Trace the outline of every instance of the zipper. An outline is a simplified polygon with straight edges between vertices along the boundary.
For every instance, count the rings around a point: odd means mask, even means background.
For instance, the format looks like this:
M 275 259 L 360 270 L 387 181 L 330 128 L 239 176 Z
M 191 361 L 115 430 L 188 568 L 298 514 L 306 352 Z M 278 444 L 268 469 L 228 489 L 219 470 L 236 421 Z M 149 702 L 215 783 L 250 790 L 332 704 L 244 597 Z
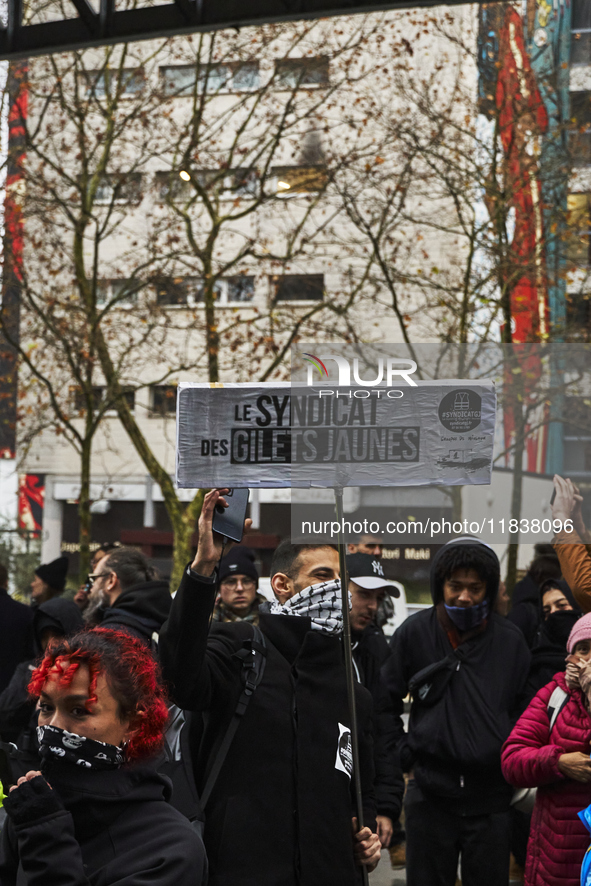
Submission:
M 462 775 L 460 775 L 460 787 L 463 788 L 465 787 L 465 783 L 464 776 Z

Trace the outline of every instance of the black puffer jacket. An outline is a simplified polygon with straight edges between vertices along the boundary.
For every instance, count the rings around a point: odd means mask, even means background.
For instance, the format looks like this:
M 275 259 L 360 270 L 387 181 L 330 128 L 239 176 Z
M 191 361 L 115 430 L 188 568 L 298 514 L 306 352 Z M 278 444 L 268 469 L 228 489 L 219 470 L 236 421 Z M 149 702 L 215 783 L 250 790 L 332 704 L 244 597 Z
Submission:
M 400 814 L 404 792 L 404 780 L 400 764 L 396 740 L 396 721 L 388 703 L 388 696 L 384 682 L 381 676 L 381 668 L 390 656 L 391 651 L 383 632 L 377 625 L 371 623 L 361 632 L 353 632 L 352 636 L 354 665 L 359 682 L 366 687 L 372 696 L 374 708 L 374 736 L 375 788 L 376 811 L 378 815 L 386 816 L 396 821 Z
M 353 855 L 352 832 L 353 798 L 350 778 L 342 761 L 346 759 L 344 728 L 350 728 L 341 639 L 312 629 L 310 619 L 262 613 L 259 626 L 267 641 L 266 669 L 242 720 L 206 808 L 205 843 L 210 864 L 210 886 L 353 886 L 360 881 Z M 202 788 L 217 747 L 225 734 L 242 691 L 242 662 L 236 655 L 253 636 L 253 627 L 245 622 L 208 625 L 216 594 L 214 581 L 201 580 L 187 568 L 160 637 L 160 652 L 164 676 L 171 685 L 173 699 L 182 708 L 205 711 L 205 728 L 196 767 L 198 786 Z M 375 829 L 375 807 L 373 803 L 373 750 L 371 736 L 371 699 L 368 691 L 357 683 L 360 760 L 367 824 Z
M 206 882 L 206 860 L 202 841 L 187 820 L 166 802 L 170 792 L 169 783 L 149 767 L 136 766 L 110 771 L 94 771 L 56 761 L 49 764 L 44 774 L 65 808 L 16 826 L 9 817 L 3 830 L 0 857 L 0 886 L 153 886 L 200 886 Z
M 154 633 L 158 633 L 162 625 L 167 618 L 171 607 L 171 598 L 168 583 L 161 580 L 153 580 L 136 584 L 124 590 L 110 607 L 104 610 L 100 626 L 106 628 L 124 631 L 150 644 Z
M 519 711 L 530 662 L 530 655 L 521 632 L 504 618 L 491 611 L 499 587 L 499 561 L 491 549 L 483 545 L 490 560 L 487 583 L 487 594 L 491 610 L 484 630 L 459 645 L 464 659 L 455 668 L 439 699 L 429 706 L 415 698 L 412 703 L 408 734 L 404 733 L 401 717 L 411 678 L 428 666 L 441 661 L 452 653 L 452 644 L 438 616 L 437 605 L 443 598 L 443 584 L 435 579 L 441 559 L 450 548 L 449 544 L 441 548 L 434 559 L 431 572 L 431 590 L 434 607 L 407 618 L 391 639 L 392 656 L 384 667 L 384 675 L 394 713 L 398 718 L 398 735 L 402 766 L 408 771 L 413 770 L 417 784 L 426 794 L 445 799 L 448 808 L 461 814 L 474 815 L 507 810 L 512 791 L 503 778 L 500 763 L 501 748 L 509 734 Z

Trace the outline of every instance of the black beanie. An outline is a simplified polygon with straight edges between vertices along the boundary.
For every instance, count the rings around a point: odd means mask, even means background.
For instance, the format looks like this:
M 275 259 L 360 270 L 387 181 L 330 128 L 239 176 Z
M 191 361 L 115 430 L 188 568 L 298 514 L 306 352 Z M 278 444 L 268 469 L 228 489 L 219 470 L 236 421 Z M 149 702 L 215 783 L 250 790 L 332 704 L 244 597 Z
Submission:
M 47 564 L 42 564 L 35 570 L 35 574 L 51 588 L 57 591 L 64 591 L 69 563 L 68 557 L 63 556 Z
M 233 575 L 245 575 L 253 579 L 258 584 L 259 576 L 254 563 L 255 555 L 251 548 L 243 546 L 236 546 L 221 560 L 219 575 L 219 580 L 222 581 Z

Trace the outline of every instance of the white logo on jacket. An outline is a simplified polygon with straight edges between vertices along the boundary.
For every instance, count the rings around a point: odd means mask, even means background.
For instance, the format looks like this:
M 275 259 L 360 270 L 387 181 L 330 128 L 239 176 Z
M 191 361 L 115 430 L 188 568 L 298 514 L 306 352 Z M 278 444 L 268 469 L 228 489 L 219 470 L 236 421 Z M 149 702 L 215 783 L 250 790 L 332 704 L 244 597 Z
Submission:
M 339 735 L 336 754 L 335 769 L 342 771 L 350 778 L 352 773 L 353 765 L 352 748 L 351 733 L 350 728 L 338 722 L 339 731 Z

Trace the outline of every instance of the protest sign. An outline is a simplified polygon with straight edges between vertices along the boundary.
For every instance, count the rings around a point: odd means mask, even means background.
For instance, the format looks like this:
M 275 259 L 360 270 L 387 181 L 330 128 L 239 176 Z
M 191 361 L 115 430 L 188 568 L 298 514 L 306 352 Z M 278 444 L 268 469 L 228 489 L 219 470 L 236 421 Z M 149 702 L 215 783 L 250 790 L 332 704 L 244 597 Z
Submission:
M 183 383 L 179 385 L 177 411 L 177 483 L 180 488 L 225 486 L 276 487 L 397 486 L 479 484 L 490 484 L 496 408 L 495 388 L 492 382 L 447 379 L 397 387 L 349 388 L 272 383 L 215 385 Z

